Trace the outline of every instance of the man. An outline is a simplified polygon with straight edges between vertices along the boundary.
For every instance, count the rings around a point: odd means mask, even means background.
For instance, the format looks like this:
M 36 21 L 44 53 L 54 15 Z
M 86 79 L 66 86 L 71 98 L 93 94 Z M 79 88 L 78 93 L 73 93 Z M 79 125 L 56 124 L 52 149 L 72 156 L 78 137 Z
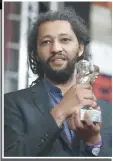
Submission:
M 29 59 L 32 71 L 40 77 L 33 83 L 37 83 L 29 88 L 15 92 L 10 93 L 5 95 L 5 145 L 5 156 L 53 156 L 57 157 L 66 156 L 93 156 L 104 155 L 104 153 L 100 154 L 103 148 L 103 139 L 100 133 L 100 129 L 101 123 L 94 124 L 94 123 L 90 121 L 88 113 L 85 113 L 85 119 L 83 123 L 80 119 L 80 108 L 84 105 L 96 108 L 97 103 L 90 84 L 76 84 L 76 74 L 77 76 L 75 65 L 78 60 L 87 58 L 86 47 L 89 42 L 89 38 L 87 30 L 81 18 L 77 16 L 74 10 L 66 8 L 63 12 L 48 12 L 40 15 L 39 18 L 34 25 L 30 33 L 28 41 L 28 49 Z

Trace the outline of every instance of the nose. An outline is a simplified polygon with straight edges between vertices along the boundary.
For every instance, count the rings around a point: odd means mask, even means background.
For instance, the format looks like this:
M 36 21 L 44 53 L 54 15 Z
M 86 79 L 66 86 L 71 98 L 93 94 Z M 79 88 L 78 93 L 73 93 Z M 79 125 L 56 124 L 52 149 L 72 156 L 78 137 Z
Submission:
M 62 47 L 60 43 L 58 42 L 53 42 L 51 48 L 51 53 L 55 54 L 54 53 L 62 52 Z

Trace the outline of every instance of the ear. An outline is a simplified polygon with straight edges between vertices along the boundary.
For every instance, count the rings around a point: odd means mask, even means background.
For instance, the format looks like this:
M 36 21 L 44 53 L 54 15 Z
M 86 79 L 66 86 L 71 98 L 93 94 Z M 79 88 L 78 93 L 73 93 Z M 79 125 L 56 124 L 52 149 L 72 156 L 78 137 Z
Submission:
M 79 57 L 83 55 L 84 51 L 84 47 L 85 49 L 84 44 L 80 43 L 82 44 L 79 44 L 79 50 L 78 55 Z

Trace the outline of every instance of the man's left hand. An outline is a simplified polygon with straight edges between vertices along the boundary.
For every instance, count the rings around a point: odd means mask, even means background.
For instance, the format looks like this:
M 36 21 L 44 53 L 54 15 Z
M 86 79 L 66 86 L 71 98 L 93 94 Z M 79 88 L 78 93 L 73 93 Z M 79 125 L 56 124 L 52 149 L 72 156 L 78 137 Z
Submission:
M 99 123 L 94 124 L 90 119 L 89 114 L 86 112 L 84 116 L 84 121 L 81 121 L 80 118 L 80 109 L 78 109 L 78 111 L 71 116 L 68 120 L 68 127 L 72 130 L 76 132 L 80 137 L 82 137 L 85 143 L 90 146 L 95 144 L 99 142 L 101 140 L 100 129 L 102 123 L 101 122 Z

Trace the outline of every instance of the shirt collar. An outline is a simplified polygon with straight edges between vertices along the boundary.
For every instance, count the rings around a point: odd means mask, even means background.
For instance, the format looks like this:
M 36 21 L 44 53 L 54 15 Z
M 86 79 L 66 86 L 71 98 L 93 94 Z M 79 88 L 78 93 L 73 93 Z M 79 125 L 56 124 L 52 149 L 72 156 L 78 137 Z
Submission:
M 43 82 L 44 84 L 47 89 L 48 90 L 52 93 L 58 94 L 62 94 L 62 92 L 60 88 L 56 87 L 55 86 L 55 85 L 51 83 L 48 79 L 43 79 Z

